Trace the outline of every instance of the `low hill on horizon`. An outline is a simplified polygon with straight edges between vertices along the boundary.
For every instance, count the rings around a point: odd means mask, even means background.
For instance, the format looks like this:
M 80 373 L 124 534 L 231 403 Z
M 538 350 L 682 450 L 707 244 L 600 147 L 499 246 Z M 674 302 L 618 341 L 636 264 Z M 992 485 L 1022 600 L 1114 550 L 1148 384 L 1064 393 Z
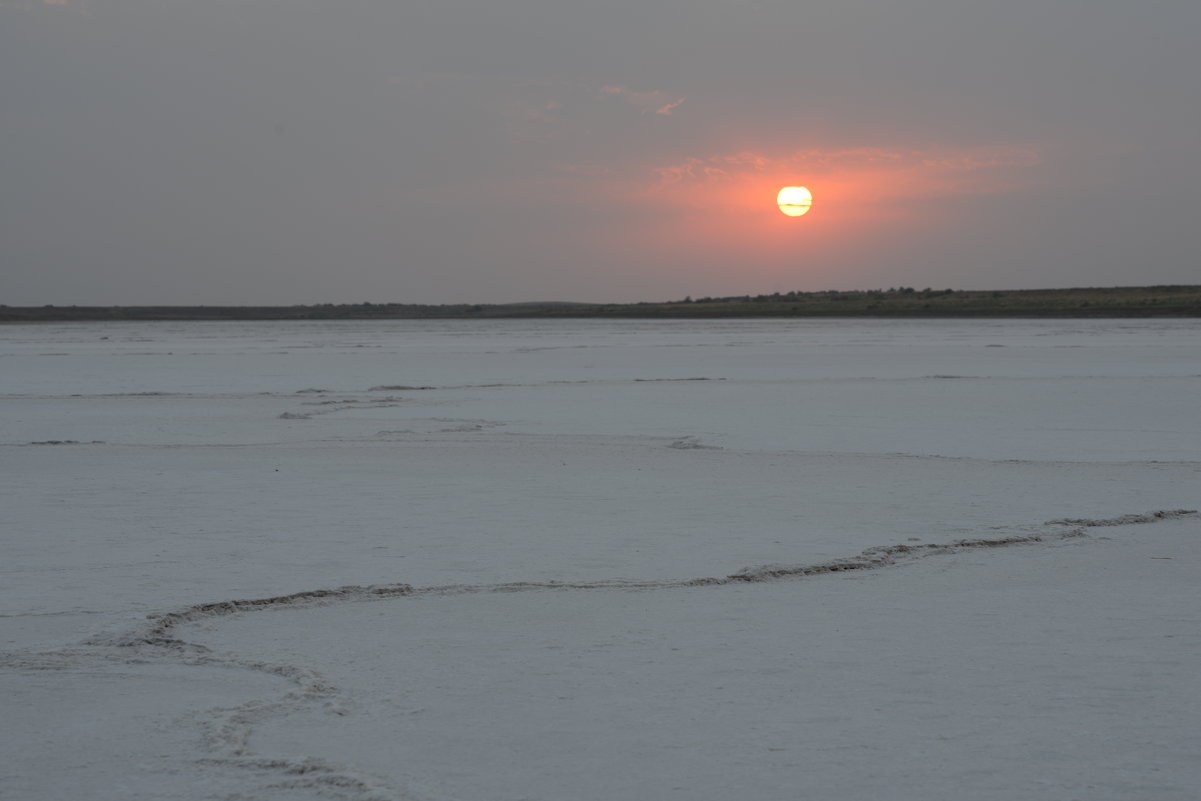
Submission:
M 640 318 L 815 317 L 943 318 L 958 317 L 1072 318 L 1103 317 L 1201 317 L 1201 285 L 1164 285 L 1160 286 L 1015 290 L 964 290 L 896 287 L 885 290 L 835 290 L 701 298 L 662 302 L 604 303 L 549 301 L 496 304 L 427 304 L 377 303 L 270 306 L 0 306 L 0 323 L 125 320 L 334 320 L 357 319 Z

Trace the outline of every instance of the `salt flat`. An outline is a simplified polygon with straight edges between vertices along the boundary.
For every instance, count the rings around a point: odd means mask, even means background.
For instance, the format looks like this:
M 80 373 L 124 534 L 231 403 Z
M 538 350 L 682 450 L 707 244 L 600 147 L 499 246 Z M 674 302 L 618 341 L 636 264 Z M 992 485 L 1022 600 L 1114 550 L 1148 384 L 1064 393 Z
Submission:
M 1193 321 L 764 321 L 565 321 L 43 325 L 0 328 L 0 439 L 4 554 L 0 640 L 5 732 L 0 738 L 0 790 L 22 798 L 765 798 L 1191 798 L 1198 783 L 1198 517 L 1201 464 L 1201 325 Z M 794 574 L 899 544 L 918 549 L 867 570 Z M 726 581 L 722 577 L 766 565 L 785 566 L 774 581 Z M 921 548 L 963 540 L 1024 540 L 1008 547 Z M 220 608 L 212 603 L 273 597 L 280 602 Z

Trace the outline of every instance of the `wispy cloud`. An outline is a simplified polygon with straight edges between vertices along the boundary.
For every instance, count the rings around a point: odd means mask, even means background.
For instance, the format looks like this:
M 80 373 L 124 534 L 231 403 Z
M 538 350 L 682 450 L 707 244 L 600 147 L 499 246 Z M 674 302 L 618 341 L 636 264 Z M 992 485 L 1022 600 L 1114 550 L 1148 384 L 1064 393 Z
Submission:
M 777 155 L 748 151 L 721 153 L 703 157 L 689 156 L 677 162 L 653 168 L 661 186 L 722 182 L 736 182 L 763 175 L 779 175 L 782 179 L 811 181 L 869 175 L 907 179 L 937 195 L 1008 191 L 1018 183 L 1011 177 L 1044 162 L 1042 150 L 1033 147 L 1003 146 L 997 147 L 898 149 L 875 147 L 836 149 L 803 149 Z
M 686 100 L 682 97 L 673 102 L 667 103 L 654 110 L 656 114 L 665 115 L 669 115 Z
M 624 87 L 612 85 L 606 85 L 600 89 L 602 95 L 620 97 L 640 109 L 642 114 L 653 113 L 665 116 L 669 115 L 685 101 L 684 97 L 673 98 L 671 94 L 658 90 L 640 92 Z

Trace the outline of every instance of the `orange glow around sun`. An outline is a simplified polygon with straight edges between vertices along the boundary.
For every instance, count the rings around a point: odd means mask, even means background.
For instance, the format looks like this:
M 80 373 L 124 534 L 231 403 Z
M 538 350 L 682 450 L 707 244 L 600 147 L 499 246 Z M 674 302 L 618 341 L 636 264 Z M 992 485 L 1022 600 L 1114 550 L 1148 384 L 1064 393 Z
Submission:
M 833 148 L 771 152 L 731 150 L 700 157 L 685 156 L 647 170 L 569 176 L 578 183 L 587 179 L 594 186 L 572 190 L 580 198 L 603 192 L 615 214 L 590 218 L 596 249 L 615 253 L 613 261 L 647 265 L 643 268 L 681 282 L 711 280 L 717 284 L 766 286 L 841 285 L 850 269 L 867 271 L 889 259 L 891 254 L 930 240 L 952 226 L 961 197 L 1000 196 L 1037 183 L 1036 168 L 1041 162 L 1041 152 L 1027 148 L 929 149 Z

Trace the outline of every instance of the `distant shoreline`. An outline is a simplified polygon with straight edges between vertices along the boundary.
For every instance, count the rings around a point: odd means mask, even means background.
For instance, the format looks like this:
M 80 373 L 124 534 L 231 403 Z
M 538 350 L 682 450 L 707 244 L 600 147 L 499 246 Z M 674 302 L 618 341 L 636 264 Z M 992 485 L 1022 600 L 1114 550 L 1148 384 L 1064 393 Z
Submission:
M 1165 285 L 1161 286 L 1016 290 L 970 290 L 895 288 L 880 290 L 795 292 L 637 303 L 603 303 L 539 302 L 503 304 L 447 304 L 441 305 L 390 303 L 326 304 L 279 306 L 0 306 L 0 323 L 96 321 L 345 320 L 394 319 L 703 318 L 773 317 L 800 318 L 843 317 L 868 318 L 1178 318 L 1201 317 L 1201 285 Z

